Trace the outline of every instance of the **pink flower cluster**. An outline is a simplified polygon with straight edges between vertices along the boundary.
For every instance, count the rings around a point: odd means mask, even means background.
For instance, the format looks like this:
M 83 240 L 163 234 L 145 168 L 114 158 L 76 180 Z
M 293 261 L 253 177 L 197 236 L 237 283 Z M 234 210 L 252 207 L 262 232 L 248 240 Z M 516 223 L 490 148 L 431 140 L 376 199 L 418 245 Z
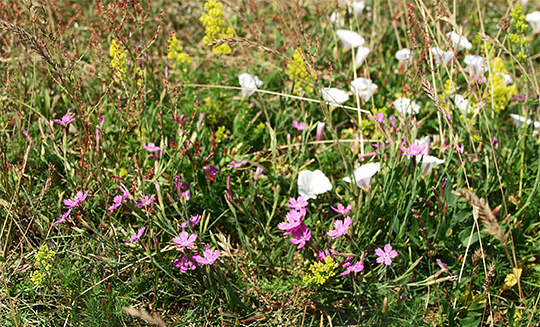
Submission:
M 74 226 L 74 224 L 68 220 L 67 219 L 71 213 L 73 209 L 79 206 L 86 198 L 88 194 L 88 191 L 84 192 L 77 192 L 77 193 L 73 199 L 67 199 L 63 201 L 65 206 L 63 207 L 67 209 L 68 209 L 65 213 L 52 224 L 52 228 L 53 227 L 63 222 L 67 222 L 70 226 Z
M 311 232 L 308 227 L 304 225 L 302 221 L 306 214 L 306 207 L 309 203 L 301 196 L 299 196 L 298 199 L 291 198 L 289 199 L 290 203 L 287 206 L 291 208 L 286 217 L 287 222 L 282 222 L 278 224 L 278 228 L 285 231 L 284 235 L 292 234 L 292 238 L 290 240 L 292 244 L 298 245 L 297 249 L 300 249 L 306 245 L 306 242 L 309 242 L 311 238 Z

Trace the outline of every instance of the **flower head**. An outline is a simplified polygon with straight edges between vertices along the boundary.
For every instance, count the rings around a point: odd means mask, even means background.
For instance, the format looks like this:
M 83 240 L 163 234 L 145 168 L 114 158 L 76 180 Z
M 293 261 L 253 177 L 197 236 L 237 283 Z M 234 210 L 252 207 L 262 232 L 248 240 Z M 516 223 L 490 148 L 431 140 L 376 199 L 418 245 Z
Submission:
M 407 148 L 403 145 L 401 145 L 401 150 L 403 151 L 403 155 L 408 156 L 414 156 L 421 155 L 426 148 L 428 146 L 426 145 L 421 146 L 416 143 L 412 143 L 409 148 Z
M 413 101 L 412 101 L 408 98 L 400 98 L 396 100 L 393 103 L 397 111 L 404 117 L 407 115 L 412 114 L 418 114 L 420 109 L 420 105 L 419 105 Z
M 65 205 L 64 208 L 69 208 L 71 209 L 80 205 L 81 202 L 85 200 L 88 194 L 88 191 L 84 192 L 86 193 L 80 192 L 78 192 L 73 199 L 67 199 L 63 201 Z
M 442 164 L 446 161 L 429 155 L 424 155 L 423 154 L 421 163 L 422 167 L 423 175 L 427 175 L 431 171 L 433 167 L 437 165 Z
M 535 130 L 540 128 L 540 122 L 534 121 L 529 120 L 531 119 L 526 119 L 526 118 L 519 115 L 514 114 L 510 114 L 510 116 L 514 121 L 517 127 L 520 127 L 525 124 L 528 128 L 532 123 L 534 126 L 534 128 Z
M 431 47 L 430 50 L 437 65 L 443 64 L 441 65 L 445 66 L 453 59 L 454 55 L 453 51 L 444 51 L 441 49 L 437 47 Z
M 155 201 L 155 194 L 154 194 L 150 196 L 144 196 L 144 195 L 140 197 L 141 203 L 135 203 L 136 206 L 143 207 L 150 205 Z
M 304 170 L 299 173 L 298 180 L 298 186 L 300 195 L 304 197 L 306 200 L 311 199 L 316 199 L 317 195 L 322 194 L 332 189 L 332 185 L 327 177 L 319 170 L 312 171 Z
M 121 195 L 116 195 L 113 199 L 113 204 L 107 209 L 110 211 L 111 211 L 119 207 L 123 202 L 129 195 L 130 194 L 128 189 L 122 184 L 120 184 L 119 188 L 125 192 Z
M 334 211 L 343 215 L 344 216 L 352 209 L 352 205 L 348 205 L 347 207 L 344 207 L 340 202 L 337 206 L 337 208 L 334 208 L 332 205 L 331 207 Z
M 194 234 L 189 235 L 187 231 L 182 231 L 179 236 L 180 237 L 173 237 L 172 241 L 177 244 L 176 249 L 179 250 L 185 247 L 188 249 L 190 249 L 194 247 L 194 243 L 198 235 Z
M 218 171 L 217 168 L 211 165 L 205 165 L 207 166 L 203 166 L 203 170 L 207 176 L 210 181 L 211 182 L 215 181 L 217 174 Z
M 464 61 L 464 63 L 468 66 L 470 74 L 473 76 L 479 76 L 483 75 L 485 68 L 485 59 L 481 56 L 470 55 L 466 55 Z
M 383 123 L 385 118 L 384 114 L 379 112 L 376 116 L 369 116 L 367 117 L 371 120 L 382 124 Z
M 62 116 L 61 120 L 57 119 L 54 119 L 54 123 L 55 122 L 65 127 L 69 124 L 75 120 L 74 115 L 75 114 L 71 113 L 71 109 L 68 109 L 67 113 L 63 116 Z
M 293 209 L 299 210 L 308 206 L 309 203 L 307 201 L 304 197 L 300 195 L 297 199 L 296 199 L 292 197 L 289 200 L 290 203 L 286 205 L 289 207 Z
M 349 100 L 349 95 L 345 91 L 335 88 L 323 88 L 320 90 L 323 98 L 329 105 L 331 107 L 335 107 Z
M 239 75 L 238 80 L 239 78 L 239 83 L 242 89 L 242 97 L 247 98 L 249 98 L 255 91 L 259 87 L 263 84 L 263 82 L 259 80 L 258 76 L 254 76 L 247 73 L 242 73 L 244 74 Z
M 239 168 L 245 164 L 246 162 L 247 164 L 247 160 L 242 160 L 244 161 L 237 162 L 233 160 L 230 162 L 232 163 L 226 166 L 234 169 Z
M 149 143 L 148 145 L 143 145 L 143 146 L 147 151 L 152 152 L 156 152 L 156 154 L 151 154 L 148 156 L 149 158 L 153 157 L 158 158 L 161 156 L 162 152 L 161 148 L 157 146 L 153 143 Z
M 533 33 L 536 34 L 540 33 L 540 11 L 535 11 L 531 13 L 530 13 L 525 16 L 525 20 L 530 24 L 533 29 Z
M 300 210 L 292 209 L 287 213 L 286 218 L 287 222 L 282 222 L 278 224 L 278 228 L 281 230 L 285 230 L 286 232 L 282 235 L 286 235 L 298 229 L 302 223 L 302 221 L 305 216 L 306 212 L 305 208 L 300 208 Z
M 193 228 L 201 219 L 201 215 L 199 214 L 195 215 L 192 215 L 189 221 L 191 227 Z M 180 229 L 181 228 L 187 228 L 187 223 L 185 222 L 181 224 L 179 224 Z
M 357 78 L 351 82 L 351 90 L 358 95 L 358 97 L 364 101 L 368 101 L 378 88 L 378 86 L 371 81 L 373 80 L 360 77 L 358 78 Z
M 464 49 L 470 49 L 472 48 L 472 44 L 470 43 L 466 37 L 462 36 L 457 33 L 453 31 L 449 33 L 447 33 L 447 36 L 450 40 L 451 41 L 456 52 L 458 52 Z
M 255 179 L 258 179 L 260 175 L 261 175 L 264 170 L 264 168 L 259 166 L 259 167 L 256 168 L 255 175 Z
M 305 246 L 306 242 L 310 241 L 311 237 L 311 232 L 303 223 L 298 229 L 292 232 L 292 237 L 294 237 L 290 239 L 290 242 L 296 245 L 298 245 L 297 249 L 300 249 Z
M 306 130 L 310 127 L 304 124 L 306 123 L 303 122 L 299 123 L 295 120 L 293 120 L 292 125 L 295 128 L 300 131 L 305 130 Z
M 363 64 L 367 57 L 370 52 L 370 49 L 366 47 L 361 46 L 359 47 L 358 48 L 357 53 L 355 57 L 355 64 L 356 68 L 360 67 Z
M 125 239 L 122 241 L 126 242 L 133 243 L 140 240 L 140 239 L 145 231 L 145 227 L 141 227 L 137 232 L 138 233 L 133 234 L 129 239 Z
M 376 248 L 375 252 L 379 257 L 376 259 L 377 263 L 383 263 L 383 261 L 386 265 L 390 266 L 392 262 L 392 259 L 398 256 L 398 255 L 397 251 L 393 250 L 392 251 L 392 246 L 390 244 L 386 244 L 384 248 L 384 252 L 381 248 Z
M 207 244 L 204 251 L 202 257 L 199 253 L 194 254 L 192 258 L 200 265 L 212 265 L 216 261 L 220 254 L 220 250 L 212 251 L 210 249 L 208 244 Z
M 62 215 L 62 216 L 55 221 L 52 225 L 52 227 L 53 227 L 61 223 L 66 221 L 67 217 L 71 214 L 72 210 L 71 208 L 63 214 Z
M 176 259 L 173 263 L 174 266 L 180 268 L 180 272 L 183 273 L 184 273 L 189 270 L 195 270 L 196 268 L 192 261 L 190 261 L 186 255 L 182 253 L 182 258 L 180 259 Z
M 351 265 L 351 263 L 350 262 L 346 262 L 343 266 L 346 270 L 339 275 L 343 275 L 341 276 L 347 275 L 352 272 L 357 273 L 357 272 L 361 272 L 364 268 L 362 261 L 359 261 Z
M 336 31 L 337 36 L 342 42 L 344 50 L 348 50 L 352 48 L 358 47 L 364 45 L 365 41 L 364 38 L 357 33 L 349 30 L 347 30 L 340 29 Z
M 328 236 L 330 236 L 334 239 L 335 239 L 346 234 L 348 231 L 352 223 L 352 219 L 349 217 L 347 217 L 343 220 L 336 220 L 334 224 L 334 226 L 335 230 L 331 230 L 327 232 Z
M 354 179 L 358 187 L 363 188 L 361 189 L 365 190 L 369 189 L 372 177 L 374 175 L 380 170 L 380 163 L 368 163 L 354 170 Z M 351 183 L 352 181 L 351 177 L 346 177 L 342 179 L 346 182 Z

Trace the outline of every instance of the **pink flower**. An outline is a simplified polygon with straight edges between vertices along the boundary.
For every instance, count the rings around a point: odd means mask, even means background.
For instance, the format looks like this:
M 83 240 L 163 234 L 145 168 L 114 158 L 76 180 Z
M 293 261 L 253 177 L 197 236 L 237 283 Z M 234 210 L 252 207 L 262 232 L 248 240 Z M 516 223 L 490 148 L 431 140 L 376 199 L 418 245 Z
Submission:
M 140 207 L 143 207 L 149 205 L 150 205 L 154 202 L 155 198 L 155 194 L 154 194 L 149 197 L 147 196 L 141 196 L 141 203 L 136 203 L 134 204 Z
M 174 266 L 180 268 L 180 272 L 183 273 L 184 273 L 189 270 L 194 270 L 197 268 L 196 267 L 188 258 L 185 254 L 182 254 L 182 258 L 180 259 L 176 259 L 173 263 Z
M 300 210 L 301 208 L 305 208 L 309 204 L 307 201 L 303 196 L 300 196 L 296 199 L 295 200 L 292 196 L 289 200 L 291 202 L 287 206 L 293 209 Z
M 392 262 L 392 259 L 398 256 L 398 255 L 397 251 L 393 250 L 392 251 L 392 246 L 390 244 L 386 244 L 384 248 L 384 252 L 381 248 L 376 249 L 375 252 L 379 257 L 376 259 L 377 263 L 383 263 L 383 261 L 386 265 L 390 266 Z
M 317 252 L 316 256 L 317 260 L 321 261 L 326 260 L 326 258 L 330 255 L 330 251 L 328 249 L 324 251 L 321 251 Z
M 133 243 L 140 240 L 140 238 L 143 234 L 145 231 L 145 227 L 141 227 L 136 234 L 132 235 L 129 239 L 125 240 L 127 239 L 122 240 L 125 242 Z
M 338 204 L 337 207 L 338 208 L 331 207 L 334 211 L 343 215 L 344 216 L 352 209 L 352 205 L 349 205 L 345 208 L 342 204 Z
M 129 195 L 129 190 L 122 184 L 120 184 L 119 188 L 120 188 L 125 192 L 121 195 L 116 195 L 113 199 L 113 204 L 107 209 L 110 211 L 111 211 L 119 207 L 122 203 Z
M 335 239 L 346 234 L 348 231 L 352 223 L 352 219 L 350 217 L 346 217 L 345 220 L 336 220 L 334 224 L 335 230 L 331 230 L 327 232 L 328 236 L 330 236 L 334 239 Z
M 241 162 L 236 162 L 233 160 L 230 162 L 232 163 L 226 166 L 234 169 L 237 168 L 239 168 L 245 164 L 246 162 L 247 164 L 247 160 L 239 161 Z
M 406 156 L 414 156 L 422 154 L 422 153 L 427 146 L 428 145 L 425 145 L 421 147 L 417 144 L 416 143 L 412 143 L 409 148 L 404 147 L 406 146 L 401 145 L 401 150 L 405 153 L 402 153 Z
M 368 116 L 369 119 L 373 121 L 380 122 L 378 123 L 383 123 L 385 118 L 384 114 L 382 113 L 377 113 L 376 117 L 370 116 Z
M 202 265 L 211 265 L 216 261 L 220 254 L 220 253 L 219 249 L 214 252 L 213 252 L 209 249 L 209 245 L 206 245 L 202 256 L 198 254 L 194 254 L 192 258 L 199 264 Z
M 295 120 L 293 120 L 292 125 L 295 128 L 300 131 L 305 130 L 309 128 L 309 126 L 305 125 L 305 123 L 303 122 L 299 123 Z
M 298 229 L 302 223 L 302 219 L 305 217 L 306 211 L 303 207 L 299 210 L 291 209 L 287 214 L 286 216 L 287 222 L 282 222 L 278 224 L 278 228 L 281 230 L 285 230 L 286 232 L 282 235 L 286 235 Z
M 346 262 L 343 266 L 346 270 L 339 275 L 347 275 L 352 272 L 356 272 L 354 273 L 360 272 L 364 269 L 364 265 L 363 265 L 362 261 L 359 261 L 352 265 L 351 266 L 350 262 Z
M 70 214 L 72 210 L 71 208 L 66 212 L 52 224 L 52 228 L 53 227 L 63 222 L 65 222 L 67 218 Z
M 55 122 L 65 127 L 70 123 L 74 121 L 75 120 L 74 115 L 75 114 L 71 113 L 71 109 L 68 109 L 67 113 L 63 116 L 61 120 L 57 119 L 54 119 L 54 123 Z
M 156 154 L 154 155 L 150 154 L 148 158 L 153 157 L 158 158 L 161 156 L 162 152 L 161 148 L 157 146 L 153 143 L 149 143 L 148 145 L 143 145 L 143 146 L 147 151 L 152 152 L 156 152 Z
M 190 191 L 189 189 L 183 192 L 181 192 L 181 198 L 179 198 L 179 200 L 181 199 L 185 199 L 185 201 L 189 201 L 191 199 L 190 195 Z
M 65 208 L 69 208 L 71 209 L 80 205 L 81 202 L 85 200 L 88 194 L 88 191 L 84 192 L 86 193 L 80 192 L 78 192 L 75 197 L 71 200 L 72 199 L 67 199 L 63 201 L 65 205 L 64 209 Z
M 201 215 L 199 214 L 195 215 L 192 215 L 189 221 L 190 224 L 192 228 L 201 220 Z M 177 225 L 181 228 L 185 228 L 187 227 L 187 223 L 185 221 L 184 223 Z
M 292 236 L 294 237 L 290 239 L 290 242 L 296 245 L 298 245 L 297 249 L 300 249 L 305 246 L 306 242 L 308 242 L 311 238 L 311 231 L 303 224 L 296 230 L 292 231 Z
M 178 245 L 177 246 L 176 249 L 179 250 L 185 247 L 189 249 L 190 249 L 194 247 L 194 243 L 198 235 L 194 234 L 189 235 L 185 230 L 180 233 L 180 237 L 175 237 L 171 240 Z
M 257 167 L 256 169 L 255 176 L 255 180 L 257 180 L 262 173 L 264 169 L 263 167 Z

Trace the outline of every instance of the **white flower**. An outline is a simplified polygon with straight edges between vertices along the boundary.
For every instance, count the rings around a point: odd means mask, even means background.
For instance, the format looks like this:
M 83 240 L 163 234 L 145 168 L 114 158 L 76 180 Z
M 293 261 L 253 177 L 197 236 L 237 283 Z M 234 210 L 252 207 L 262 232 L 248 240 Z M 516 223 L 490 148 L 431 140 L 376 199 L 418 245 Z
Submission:
M 328 102 L 328 103 L 331 107 L 335 107 L 345 102 L 349 99 L 349 95 L 344 91 L 336 88 L 323 88 L 322 90 L 321 88 L 321 93 L 324 100 Z
M 484 58 L 480 56 L 470 55 L 466 55 L 464 61 L 464 63 L 468 65 L 469 71 L 471 75 L 475 76 L 479 76 L 483 74 L 485 69 L 485 65 L 484 64 L 485 60 Z
M 447 37 L 450 38 L 456 52 L 458 52 L 464 49 L 470 49 L 472 48 L 472 44 L 467 40 L 467 38 L 460 35 L 453 31 L 454 32 L 448 33 L 447 32 Z
M 316 199 L 317 195 L 322 194 L 332 189 L 332 185 L 327 177 L 319 170 L 312 171 L 308 170 L 304 170 L 299 173 L 298 182 L 299 194 L 305 198 L 303 199 Z
M 354 181 L 356 182 L 357 186 L 364 190 L 370 189 L 370 185 L 372 176 L 376 174 L 380 169 L 380 163 L 368 163 L 354 170 Z M 353 181 L 349 176 L 342 179 L 349 184 Z
M 342 41 L 344 49 L 348 50 L 355 47 L 363 46 L 365 42 L 364 38 L 357 33 L 349 30 L 347 30 L 340 29 L 336 31 L 337 37 Z
M 454 97 L 454 102 L 455 104 L 463 115 L 469 114 L 471 112 L 471 108 L 469 105 L 469 101 L 459 94 L 456 94 Z
M 396 52 L 395 56 L 397 60 L 401 62 L 403 61 L 407 61 L 412 59 L 412 55 L 410 49 L 406 48 L 405 48 Z
M 250 97 L 255 91 L 255 90 L 263 84 L 263 82 L 259 80 L 258 76 L 253 76 L 248 73 L 244 73 L 240 75 L 239 76 L 239 83 L 242 89 L 242 95 L 245 99 L 246 98 Z
M 355 18 L 356 18 L 362 13 L 365 8 L 365 4 L 364 1 L 355 1 L 352 3 L 353 13 Z
M 337 26 L 342 27 L 345 25 L 344 20 L 339 12 L 333 12 L 330 17 L 330 21 Z
M 540 122 L 534 121 L 534 122 L 529 119 L 524 119 L 526 118 L 519 115 L 514 114 L 510 114 L 511 118 L 513 119 L 516 124 L 517 127 L 521 127 L 526 121 L 527 128 L 528 127 L 533 123 L 534 123 L 534 128 L 535 130 L 540 128 Z
M 530 13 L 525 16 L 525 20 L 530 24 L 533 29 L 533 33 L 536 34 L 540 33 L 540 11 L 535 11 L 531 13 Z
M 503 77 L 503 81 L 506 86 L 508 86 L 514 83 L 513 82 L 513 81 L 510 75 L 508 74 L 501 73 L 499 72 L 498 74 Z
M 370 49 L 366 47 L 361 46 L 359 47 L 358 48 L 357 53 L 355 59 L 355 64 L 357 68 L 361 66 L 364 62 L 370 52 Z
M 437 47 L 432 47 L 430 50 L 437 64 L 439 65 L 442 63 L 443 66 L 445 66 L 453 59 L 454 55 L 453 51 L 444 51 L 441 49 Z
M 420 109 L 420 105 L 419 105 L 413 101 L 412 101 L 408 98 L 400 98 L 396 100 L 393 103 L 397 111 L 404 117 L 409 114 L 418 114 Z
M 443 164 L 445 161 L 432 156 L 426 155 L 424 155 L 421 162 L 422 165 L 423 175 L 427 175 L 432 169 L 434 165 L 436 165 Z
M 368 101 L 373 94 L 374 94 L 378 87 L 376 84 L 375 84 L 369 79 L 363 78 L 361 77 L 356 79 L 351 82 L 351 87 L 352 91 L 357 93 L 359 97 L 360 98 L 365 101 Z

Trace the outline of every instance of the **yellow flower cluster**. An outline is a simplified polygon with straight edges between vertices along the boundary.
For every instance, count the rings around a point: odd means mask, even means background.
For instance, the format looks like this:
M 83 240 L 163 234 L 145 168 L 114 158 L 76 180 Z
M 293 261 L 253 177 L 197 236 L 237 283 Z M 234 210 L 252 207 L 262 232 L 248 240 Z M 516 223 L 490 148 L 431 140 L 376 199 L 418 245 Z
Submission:
M 32 282 L 36 285 L 40 285 L 42 281 L 45 277 L 52 267 L 51 263 L 56 253 L 48 248 L 47 245 L 41 245 L 39 250 L 35 257 L 36 260 L 35 265 L 38 269 L 34 271 L 31 277 Z
M 314 91 L 312 86 L 316 78 L 315 74 L 309 72 L 304 62 L 303 56 L 299 49 L 296 49 L 292 60 L 288 64 L 286 73 L 290 80 L 295 83 L 293 93 L 300 94 L 302 90 L 307 93 L 311 93 Z
M 232 28 L 228 27 L 223 17 L 223 3 L 213 0 L 209 0 L 204 7 L 207 12 L 203 13 L 200 19 L 205 27 L 205 35 L 203 39 L 204 44 L 206 45 L 219 38 L 224 37 L 234 37 L 234 32 Z M 214 47 L 213 50 L 214 54 L 219 56 L 232 53 L 232 51 L 229 45 L 225 43 Z
M 192 62 L 188 54 L 183 52 L 183 48 L 180 42 L 176 37 L 175 34 L 171 34 L 171 35 L 168 41 L 168 51 L 167 58 L 175 61 L 174 62 L 173 67 L 176 68 L 181 67 L 185 74 L 188 70 L 188 65 Z
M 310 266 L 309 270 L 311 271 L 312 275 L 303 277 L 303 281 L 307 284 L 311 284 L 314 283 L 320 285 L 324 284 L 325 282 L 336 274 L 336 269 L 338 265 L 331 256 L 327 256 L 323 264 L 321 261 L 315 263 Z
M 491 91 L 493 96 L 493 107 L 496 112 L 501 111 L 505 109 L 508 102 L 517 92 L 517 87 L 513 84 L 506 86 L 504 76 L 509 72 L 505 69 L 504 64 L 501 58 L 498 57 L 493 59 L 491 63 L 492 67 L 492 73 L 487 83 L 488 87 L 494 86 Z M 491 100 L 491 95 L 485 95 L 486 100 Z
M 115 72 L 115 81 L 126 80 L 127 74 L 127 61 L 125 53 L 122 46 L 118 44 L 115 39 L 112 39 L 110 47 L 109 54 L 111 58 L 110 66 Z

